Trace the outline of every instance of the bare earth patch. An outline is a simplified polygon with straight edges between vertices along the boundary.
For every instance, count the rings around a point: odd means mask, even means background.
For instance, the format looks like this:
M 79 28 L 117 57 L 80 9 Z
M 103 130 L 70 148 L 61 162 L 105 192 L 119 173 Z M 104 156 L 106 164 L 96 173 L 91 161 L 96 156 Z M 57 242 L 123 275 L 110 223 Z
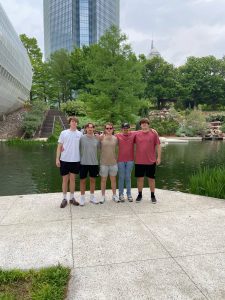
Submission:
M 25 110 L 24 109 L 20 109 L 6 116 L 5 120 L 1 121 L 0 122 L 0 139 L 4 139 L 20 137 L 22 136 L 23 132 L 21 128 L 22 124 L 23 116 L 25 112 Z

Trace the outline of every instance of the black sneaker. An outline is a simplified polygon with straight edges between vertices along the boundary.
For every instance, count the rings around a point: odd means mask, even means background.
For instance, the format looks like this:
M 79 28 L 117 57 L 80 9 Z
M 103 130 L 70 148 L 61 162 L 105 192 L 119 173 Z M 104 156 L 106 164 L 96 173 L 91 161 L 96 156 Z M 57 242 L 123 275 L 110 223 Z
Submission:
M 60 208 L 65 208 L 67 205 L 67 200 L 65 199 L 63 199 L 61 203 Z
M 150 198 L 152 199 L 151 200 L 153 204 L 156 204 L 157 201 L 155 196 L 154 196 Z
M 142 196 L 138 195 L 136 199 L 136 202 L 140 202 L 142 200 Z
M 79 202 L 78 202 L 73 198 L 74 199 L 70 199 L 70 204 L 77 206 L 79 206 Z

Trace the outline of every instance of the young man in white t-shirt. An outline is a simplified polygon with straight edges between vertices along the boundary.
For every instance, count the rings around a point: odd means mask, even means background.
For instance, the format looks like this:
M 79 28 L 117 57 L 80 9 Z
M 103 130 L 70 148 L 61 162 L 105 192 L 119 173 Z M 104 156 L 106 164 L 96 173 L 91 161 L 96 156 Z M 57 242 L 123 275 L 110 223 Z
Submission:
M 69 117 L 68 122 L 69 122 L 70 128 L 62 131 L 59 137 L 58 142 L 56 157 L 56 166 L 60 168 L 60 173 L 62 177 L 62 185 L 63 199 L 60 206 L 62 208 L 66 207 L 67 203 L 67 194 L 68 184 L 69 182 L 70 194 L 70 203 L 74 205 L 79 205 L 79 202 L 76 201 L 74 196 L 75 188 L 75 178 L 76 174 L 79 174 L 80 166 L 80 153 L 79 149 L 80 145 L 80 140 L 82 133 L 77 130 L 78 119 L 75 117 Z

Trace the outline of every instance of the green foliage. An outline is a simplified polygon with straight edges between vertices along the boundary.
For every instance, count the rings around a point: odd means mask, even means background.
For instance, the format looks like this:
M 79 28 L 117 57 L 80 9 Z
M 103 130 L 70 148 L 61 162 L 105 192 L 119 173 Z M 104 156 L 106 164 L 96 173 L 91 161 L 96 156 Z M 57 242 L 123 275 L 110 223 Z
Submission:
M 156 130 L 157 130 L 158 134 L 161 135 L 174 135 L 176 132 L 179 126 L 179 124 L 176 120 L 170 119 L 154 119 L 150 121 L 150 126 Z
M 60 134 L 63 129 L 61 123 L 58 121 L 56 121 L 54 125 L 54 130 L 52 135 L 48 138 L 47 143 L 52 144 L 53 142 L 53 144 L 57 143 L 58 139 Z
M 86 114 L 86 106 L 84 102 L 80 100 L 75 100 L 73 101 L 67 101 L 66 103 L 62 103 L 61 106 L 61 110 L 69 116 L 73 116 L 71 115 L 78 116 L 85 116 Z
M 60 266 L 41 269 L 37 271 L 33 270 L 26 271 L 14 270 L 4 271 L 0 269 L 0 299 L 23 299 L 46 300 L 62 300 L 65 298 L 66 290 L 70 274 L 69 268 L 64 267 Z
M 25 136 L 25 137 L 29 138 L 33 137 L 38 128 L 40 127 L 43 121 L 45 116 L 45 112 L 47 109 L 47 107 L 45 103 L 41 101 L 33 101 L 31 110 L 25 114 L 22 125 L 22 129 L 24 130 Z
M 70 60 L 70 54 L 64 49 L 60 49 L 62 50 L 55 51 L 52 55 L 51 53 L 51 57 L 49 61 L 49 71 L 51 75 L 54 82 L 55 88 L 57 92 L 58 96 L 59 103 L 68 101 L 71 97 L 71 80 L 70 80 L 72 73 L 71 75 L 72 70 Z
M 129 44 L 127 44 L 127 38 L 118 28 L 113 27 L 101 37 L 99 44 L 91 46 L 87 59 L 87 66 L 89 77 L 89 82 L 86 86 L 87 92 L 79 96 L 79 99 L 86 102 L 87 115 L 96 120 L 101 119 L 104 121 L 111 121 L 114 123 L 121 122 L 125 119 L 130 122 L 134 121 L 133 114 L 138 114 L 138 103 L 140 96 L 143 91 L 144 86 L 141 80 L 141 69 L 136 57 L 132 52 Z
M 163 58 L 159 57 L 153 57 L 153 58 L 146 60 L 143 69 L 143 79 L 146 85 L 144 96 L 149 99 L 154 98 L 155 100 L 155 107 L 160 99 L 168 99 L 175 98 L 179 94 L 179 90 L 178 83 L 176 77 L 176 70 L 173 65 L 166 62 Z
M 44 64 L 42 61 L 42 54 L 41 50 L 38 45 L 37 42 L 36 38 L 30 38 L 25 35 L 26 34 L 22 34 L 21 33 L 20 38 L 23 44 L 27 51 L 32 66 L 33 74 L 32 82 L 32 86 L 30 94 L 30 100 L 37 100 L 35 99 L 45 100 L 46 98 L 45 91 L 45 87 L 47 86 L 46 82 L 47 80 L 45 75 Z
M 222 167 L 216 167 L 212 169 L 211 169 L 207 167 L 201 170 L 190 178 L 190 189 L 191 193 L 218 198 L 225 199 L 225 168 L 224 166 Z
M 207 122 L 219 121 L 224 122 L 225 120 L 225 113 L 221 113 L 215 114 L 216 113 L 212 114 L 209 114 L 206 118 Z
M 222 102 L 224 106 L 225 91 L 224 70 L 224 64 L 223 60 L 217 59 L 213 56 L 209 56 L 205 57 L 198 58 L 194 57 L 189 57 L 185 65 L 178 68 L 179 81 L 183 88 L 185 92 L 183 95 L 183 102 L 186 103 L 186 106 L 191 103 L 192 107 L 195 106 L 195 107 L 199 104 L 206 104 L 210 106 L 214 109 L 222 104 Z
M 220 129 L 224 134 L 225 132 L 225 124 L 224 122 L 220 128 Z
M 181 126 L 179 130 L 177 131 L 177 135 L 179 135 L 184 134 L 188 136 L 203 135 L 207 129 L 206 117 L 205 116 L 200 110 L 192 110 L 187 116 L 186 114 L 186 118 L 184 122 Z

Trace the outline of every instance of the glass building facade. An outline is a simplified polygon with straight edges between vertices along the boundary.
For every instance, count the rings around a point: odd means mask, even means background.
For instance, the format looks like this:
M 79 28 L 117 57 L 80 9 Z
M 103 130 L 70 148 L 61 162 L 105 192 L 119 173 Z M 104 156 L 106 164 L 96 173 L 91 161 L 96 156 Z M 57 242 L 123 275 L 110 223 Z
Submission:
M 108 29 L 113 25 L 119 26 L 119 0 L 44 0 L 44 32 L 45 58 L 48 59 L 53 52 L 62 48 L 72 51 L 74 47 L 80 47 L 98 42 L 99 39 L 104 33 Z
M 11 111 L 15 110 L 23 105 L 23 102 L 29 99 L 29 95 L 32 83 L 32 69 L 29 58 L 27 52 L 20 39 L 13 27 L 4 10 L 0 3 L 0 116 L 8 113 Z

